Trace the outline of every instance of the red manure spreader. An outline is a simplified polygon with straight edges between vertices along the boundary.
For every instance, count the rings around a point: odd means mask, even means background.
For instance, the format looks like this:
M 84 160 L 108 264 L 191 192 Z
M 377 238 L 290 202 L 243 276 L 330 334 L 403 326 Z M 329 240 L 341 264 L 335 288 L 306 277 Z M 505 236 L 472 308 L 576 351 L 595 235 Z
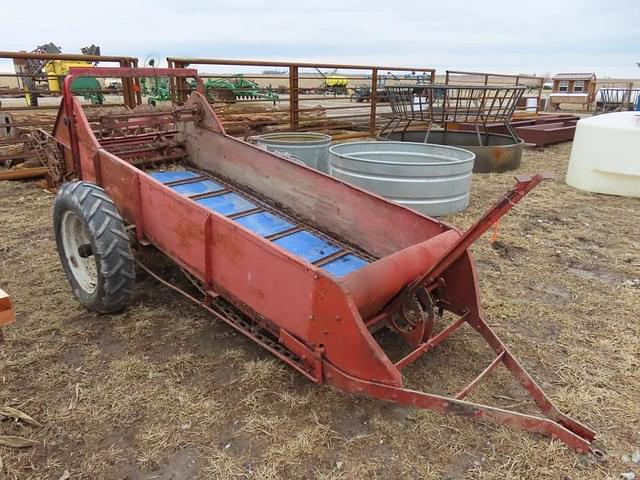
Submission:
M 62 264 L 76 297 L 85 307 L 101 313 L 122 310 L 133 297 L 136 265 L 135 251 L 154 247 L 190 276 L 192 290 L 169 283 L 140 262 L 138 268 L 144 269 L 275 355 L 314 383 L 326 384 L 346 392 L 540 433 L 558 439 L 577 451 L 598 453 L 593 447 L 594 431 L 559 411 L 485 321 L 480 303 L 476 266 L 468 247 L 540 182 L 545 176 L 516 177 L 516 184 L 465 233 L 290 160 L 227 135 L 202 92 L 202 83 L 193 69 L 90 68 L 72 70 L 65 80 L 64 95 L 53 134 L 55 149 L 47 155 L 52 178 L 60 184 L 54 206 L 55 235 Z M 465 325 L 476 331 L 496 354 L 478 376 L 458 392 L 446 397 L 403 387 L 403 370 Z M 90 124 L 79 100 L 70 93 L 73 80 L 85 76 L 130 79 L 158 76 L 169 77 L 174 85 L 199 85 L 182 104 L 163 109 L 144 108 L 106 114 Z M 541 417 L 466 401 L 467 395 L 497 366 L 505 367 L 538 407 Z M 382 328 L 394 333 L 403 348 L 401 356 L 385 350 L 378 339 Z

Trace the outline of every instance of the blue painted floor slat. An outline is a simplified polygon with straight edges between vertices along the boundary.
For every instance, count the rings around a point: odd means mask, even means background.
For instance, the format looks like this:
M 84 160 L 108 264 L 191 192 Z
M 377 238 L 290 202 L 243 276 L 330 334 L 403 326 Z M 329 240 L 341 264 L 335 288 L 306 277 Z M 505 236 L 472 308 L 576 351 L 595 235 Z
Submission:
M 154 178 L 162 183 L 166 183 L 198 177 L 200 175 L 191 171 L 161 171 L 149 174 Z
M 203 180 L 198 182 L 183 184 L 172 186 L 170 188 L 184 195 L 190 196 L 199 194 L 212 193 L 221 190 L 225 188 L 224 186 L 216 182 L 209 180 Z
M 311 263 L 321 260 L 341 250 L 339 246 L 309 231 L 301 230 L 279 238 L 272 241 L 292 254 L 298 256 Z M 233 220 L 257 235 L 264 237 L 284 232 L 296 226 L 275 214 L 263 211 L 237 218 Z M 194 200 L 209 209 L 227 216 L 246 211 L 258 207 L 253 203 L 234 191 L 209 197 Z M 366 260 L 356 255 L 350 253 L 339 257 L 325 264 L 320 267 L 333 276 L 342 277 L 368 264 Z M 187 196 L 210 193 L 222 190 L 225 186 L 209 179 L 169 187 L 181 194 Z M 164 184 L 171 182 L 200 177 L 198 173 L 191 171 L 160 171 L 148 173 L 153 177 Z
M 322 268 L 329 273 L 335 276 L 342 277 L 368 264 L 364 259 L 352 254 L 347 254 L 323 265 Z
M 257 206 L 234 192 L 230 192 L 222 195 L 211 197 L 207 197 L 196 200 L 196 202 L 201 204 L 212 210 L 213 210 L 223 215 L 231 215 L 254 208 Z
M 303 258 L 309 262 L 314 262 L 326 257 L 340 250 L 340 248 L 307 231 L 303 230 L 280 238 L 274 241 L 276 244 L 294 254 Z
M 296 226 L 279 217 L 269 212 L 261 212 L 238 218 L 235 221 L 258 235 L 265 237 L 283 232 Z

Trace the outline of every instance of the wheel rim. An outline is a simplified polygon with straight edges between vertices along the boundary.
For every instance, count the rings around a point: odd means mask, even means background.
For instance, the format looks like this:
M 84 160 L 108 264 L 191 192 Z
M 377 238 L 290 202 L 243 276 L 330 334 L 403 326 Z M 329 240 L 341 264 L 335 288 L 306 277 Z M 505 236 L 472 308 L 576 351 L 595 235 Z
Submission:
M 61 226 L 61 234 L 64 251 L 70 271 L 79 286 L 87 293 L 92 293 L 96 290 L 98 278 L 96 261 L 92 251 L 89 237 L 84 225 L 78 216 L 71 211 L 66 211 L 62 217 Z

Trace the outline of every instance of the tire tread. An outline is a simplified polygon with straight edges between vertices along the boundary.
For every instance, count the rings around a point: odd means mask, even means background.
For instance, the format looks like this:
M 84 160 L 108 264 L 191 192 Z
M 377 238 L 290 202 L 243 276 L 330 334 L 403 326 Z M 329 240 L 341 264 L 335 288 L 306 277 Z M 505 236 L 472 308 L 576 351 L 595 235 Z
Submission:
M 68 278 L 78 299 L 87 308 L 102 313 L 116 312 L 126 307 L 131 301 L 135 283 L 135 266 L 129 238 L 122 217 L 113 201 L 103 189 L 92 183 L 81 181 L 64 184 L 59 190 L 54 204 L 54 223 L 59 254 Z M 71 272 L 60 236 L 60 225 L 63 214 L 66 210 L 71 210 L 82 219 L 91 241 L 98 268 L 98 285 L 93 295 L 89 295 L 77 285 Z

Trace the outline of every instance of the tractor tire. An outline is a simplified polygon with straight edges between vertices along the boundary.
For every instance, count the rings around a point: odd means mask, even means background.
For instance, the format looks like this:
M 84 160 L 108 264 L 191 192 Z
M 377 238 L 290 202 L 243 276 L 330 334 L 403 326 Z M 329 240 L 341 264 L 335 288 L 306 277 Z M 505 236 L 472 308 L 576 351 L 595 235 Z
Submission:
M 75 181 L 62 186 L 55 198 L 53 216 L 55 234 L 58 253 L 66 275 L 74 294 L 80 303 L 90 310 L 100 313 L 112 313 L 124 309 L 131 301 L 134 288 L 135 278 L 134 260 L 128 235 L 122 218 L 113 202 L 103 189 L 92 183 L 81 181 Z

